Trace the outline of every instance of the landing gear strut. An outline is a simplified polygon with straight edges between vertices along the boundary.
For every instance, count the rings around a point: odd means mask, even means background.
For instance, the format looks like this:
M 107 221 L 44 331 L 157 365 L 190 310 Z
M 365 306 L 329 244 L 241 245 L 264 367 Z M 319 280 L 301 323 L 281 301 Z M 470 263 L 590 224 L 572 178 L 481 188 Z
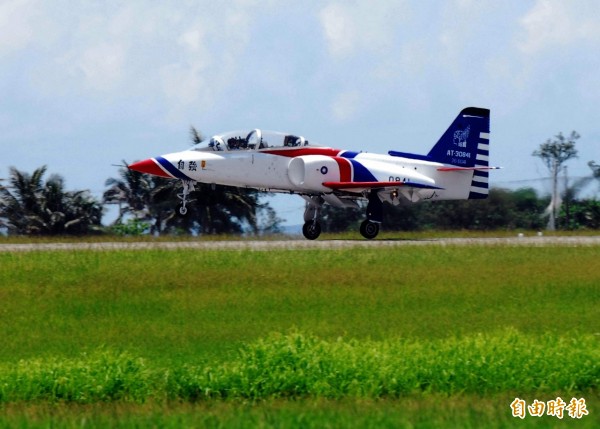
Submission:
M 383 204 L 376 191 L 372 191 L 367 195 L 363 195 L 368 198 L 367 213 L 366 211 L 367 219 L 360 225 L 360 232 L 362 236 L 368 239 L 374 239 L 378 234 L 380 229 L 380 225 L 383 220 Z M 310 240 L 315 240 L 321 235 L 321 226 L 318 221 L 321 208 L 325 201 L 322 196 L 303 196 L 307 203 L 304 215 L 304 224 L 302 230 L 304 237 Z M 330 204 L 331 201 L 327 200 Z
M 179 212 L 182 216 L 186 215 L 187 211 L 186 203 L 193 201 L 188 199 L 189 193 L 195 190 L 194 183 L 196 182 L 189 180 L 182 180 L 182 193 L 177 194 L 177 196 L 181 201 L 181 205 L 179 208 Z
M 319 196 L 315 196 L 311 197 L 304 197 L 308 203 L 305 210 L 304 217 L 305 222 L 302 229 L 303 234 L 307 239 L 311 240 L 315 240 L 320 236 L 321 232 L 321 226 L 318 220 L 320 212 L 320 209 L 324 202 L 323 198 Z
M 367 214 L 367 220 L 363 221 L 360 227 L 360 232 L 362 236 L 368 239 L 373 239 L 379 234 L 379 226 L 383 219 L 383 204 L 376 191 L 371 191 L 368 197 Z

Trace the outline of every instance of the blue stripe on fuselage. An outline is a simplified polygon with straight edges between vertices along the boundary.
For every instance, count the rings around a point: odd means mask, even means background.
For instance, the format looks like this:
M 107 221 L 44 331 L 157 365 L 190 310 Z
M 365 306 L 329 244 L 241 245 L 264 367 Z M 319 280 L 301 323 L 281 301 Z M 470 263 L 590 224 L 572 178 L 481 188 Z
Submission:
M 338 156 L 344 157 L 342 158 L 352 159 L 356 157 L 359 153 L 359 152 L 348 151 L 344 151 Z
M 389 150 L 391 151 L 388 151 L 388 155 L 395 157 L 401 157 L 409 159 L 419 160 L 426 161 L 430 161 L 430 162 L 434 161 L 433 158 L 432 158 L 428 156 L 409 153 Z
M 360 163 L 353 159 L 349 159 L 353 167 L 353 181 L 358 182 L 376 182 L 378 181 L 369 170 Z
M 170 162 L 164 158 L 159 156 L 155 158 L 160 164 L 163 168 L 167 170 L 171 175 L 179 179 L 184 180 L 193 180 L 190 178 L 178 169 Z

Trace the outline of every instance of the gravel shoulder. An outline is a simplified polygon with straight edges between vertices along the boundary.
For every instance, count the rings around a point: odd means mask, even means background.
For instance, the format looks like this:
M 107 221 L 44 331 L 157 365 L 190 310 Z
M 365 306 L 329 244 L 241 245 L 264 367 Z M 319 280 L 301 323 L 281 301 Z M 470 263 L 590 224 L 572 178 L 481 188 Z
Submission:
M 528 246 L 532 247 L 555 246 L 600 246 L 600 236 L 580 236 L 574 237 L 561 236 L 557 237 L 522 237 L 500 238 L 447 238 L 416 240 L 298 240 L 293 239 L 287 240 L 265 241 L 260 240 L 250 241 L 194 241 L 172 242 L 106 242 L 84 243 L 54 243 L 0 244 L 0 252 L 62 251 L 87 250 L 95 251 L 160 249 L 235 250 L 265 251 L 274 250 L 296 250 L 329 249 L 392 247 L 415 246 Z

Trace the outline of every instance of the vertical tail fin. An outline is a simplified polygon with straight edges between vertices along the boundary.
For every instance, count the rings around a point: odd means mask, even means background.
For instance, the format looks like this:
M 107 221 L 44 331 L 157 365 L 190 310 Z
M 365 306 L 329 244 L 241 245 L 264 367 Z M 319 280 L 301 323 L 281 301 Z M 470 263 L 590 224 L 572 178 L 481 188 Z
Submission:
M 490 110 L 481 108 L 470 107 L 463 109 L 429 153 L 428 157 L 435 161 L 460 168 L 473 169 L 468 199 L 486 199 L 489 193 L 489 150 L 490 128 Z
M 433 161 L 460 167 L 488 166 L 490 123 L 490 111 L 486 109 L 471 107 L 463 109 L 443 135 L 433 147 L 427 156 Z

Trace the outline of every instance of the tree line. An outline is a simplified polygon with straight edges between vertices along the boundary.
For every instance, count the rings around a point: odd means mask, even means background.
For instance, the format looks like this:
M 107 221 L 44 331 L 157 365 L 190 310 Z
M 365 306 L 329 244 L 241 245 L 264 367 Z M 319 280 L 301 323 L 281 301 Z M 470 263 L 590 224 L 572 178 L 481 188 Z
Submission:
M 510 190 L 499 188 L 492 188 L 486 200 L 437 201 L 420 203 L 403 203 L 397 206 L 385 204 L 383 224 L 386 230 L 409 231 L 436 230 L 508 230 L 517 229 L 540 230 L 547 228 L 551 196 L 540 196 L 534 188 L 523 188 L 516 190 Z M 567 230 L 600 228 L 600 201 L 593 199 L 579 199 L 575 198 L 564 202 L 556 217 L 557 228 Z M 325 231 L 338 232 L 356 229 L 364 217 L 364 206 L 357 209 L 341 209 L 330 206 L 323 207 L 322 225 Z
M 11 167 L 8 185 L 0 185 L 0 229 L 11 235 L 78 235 L 112 233 L 122 235 L 159 234 L 228 234 L 277 232 L 281 221 L 269 205 L 260 201 L 262 193 L 254 190 L 217 186 L 198 184 L 191 196 L 192 202 L 185 217 L 178 214 L 176 204 L 180 182 L 139 173 L 125 168 L 119 170 L 119 178 L 108 178 L 105 184 L 108 188 L 103 195 L 102 201 L 97 200 L 87 191 L 66 191 L 62 177 L 54 174 L 45 179 L 46 167 L 42 166 L 30 174 Z M 117 218 L 111 226 L 104 227 L 101 223 L 104 205 L 115 205 L 119 208 Z
M 47 168 L 43 166 L 29 174 L 11 167 L 7 185 L 0 183 L 0 230 L 11 235 L 79 235 L 109 233 L 125 235 L 154 234 L 255 234 L 280 232 L 281 220 L 269 204 L 261 201 L 264 193 L 250 189 L 198 184 L 190 196 L 192 201 L 185 216 L 178 215 L 176 204 L 180 182 L 135 172 L 124 167 L 119 169 L 119 177 L 106 179 L 102 201 L 97 200 L 87 190 L 67 191 L 62 177 L 54 173 L 44 180 Z M 569 137 L 559 136 L 542 144 L 532 155 L 541 158 L 551 172 L 554 186 L 551 196 L 539 196 L 533 188 L 525 188 L 514 191 L 492 188 L 487 200 L 438 201 L 416 204 L 407 203 L 394 206 L 386 204 L 384 212 L 384 226 L 388 230 L 461 229 L 492 230 L 497 229 L 541 229 L 545 227 L 567 229 L 600 228 L 600 200 L 578 198 L 578 192 L 591 181 L 600 178 L 600 166 L 591 160 L 588 164 L 593 174 L 570 184 L 560 196 L 557 189 L 557 177 L 565 162 L 576 156 L 575 142 L 580 136 L 574 131 Z M 326 231 L 337 232 L 356 228 L 364 219 L 365 207 L 362 203 L 359 209 L 340 209 L 326 205 L 322 211 L 322 225 Z M 105 226 L 101 223 L 104 205 L 118 206 L 118 215 L 112 225 Z M 201 135 L 192 127 L 191 131 L 193 144 L 201 140 Z

